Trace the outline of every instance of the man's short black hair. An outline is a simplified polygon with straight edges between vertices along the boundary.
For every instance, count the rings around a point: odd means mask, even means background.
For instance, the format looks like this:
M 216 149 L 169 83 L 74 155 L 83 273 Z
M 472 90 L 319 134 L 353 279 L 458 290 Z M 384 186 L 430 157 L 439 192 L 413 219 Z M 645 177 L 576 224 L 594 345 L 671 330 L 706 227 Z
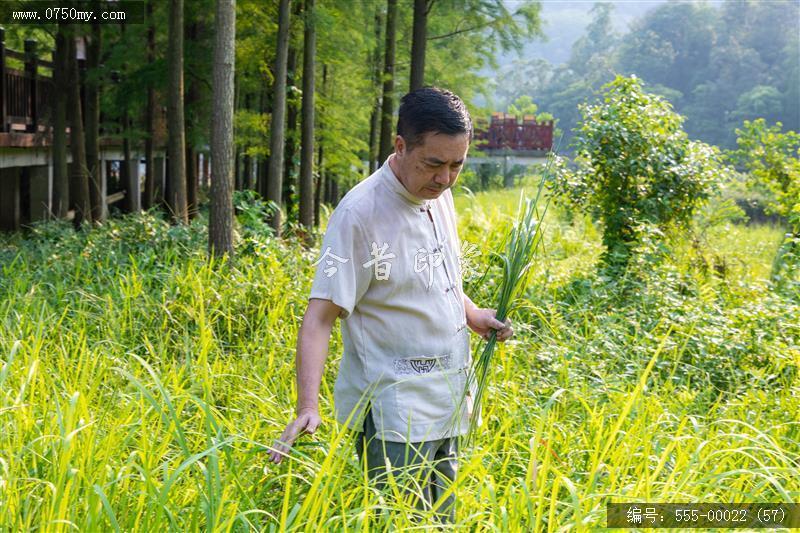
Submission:
M 452 135 L 467 134 L 471 140 L 472 134 L 472 122 L 468 111 L 463 101 L 456 95 L 450 91 L 435 87 L 425 87 L 408 93 L 401 100 L 398 113 L 397 134 L 403 137 L 409 150 L 422 143 L 423 137 L 426 133 L 438 133 Z

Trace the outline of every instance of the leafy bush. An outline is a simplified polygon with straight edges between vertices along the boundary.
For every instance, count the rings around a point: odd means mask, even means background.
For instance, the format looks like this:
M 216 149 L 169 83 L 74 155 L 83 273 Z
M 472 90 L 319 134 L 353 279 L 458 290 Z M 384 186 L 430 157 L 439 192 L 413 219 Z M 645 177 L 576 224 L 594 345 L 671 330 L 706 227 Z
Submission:
M 725 169 L 720 162 L 716 148 L 689 140 L 682 128 L 683 117 L 673 111 L 670 103 L 660 97 L 644 92 L 638 79 L 619 77 L 604 87 L 604 101 L 598 105 L 581 105 L 583 120 L 577 132 L 576 145 L 576 167 L 563 170 L 554 184 L 554 190 L 577 208 L 590 207 L 604 222 L 603 242 L 606 246 L 605 263 L 617 266 L 626 265 L 637 243 L 642 238 L 642 228 L 652 225 L 662 228 L 672 224 L 682 225 L 689 222 L 695 210 L 708 196 L 712 186 Z
M 736 129 L 738 149 L 730 152 L 729 157 L 748 174 L 752 188 L 768 190 L 772 196 L 767 206 L 769 211 L 777 214 L 787 219 L 796 233 L 800 232 L 800 134 L 792 131 L 781 132 L 783 125 L 779 122 L 771 126 L 767 125 L 764 119 L 758 119 L 754 121 L 745 121 L 742 129 Z
M 773 271 L 773 280 L 779 280 L 788 274 L 790 279 L 800 271 L 800 157 L 800 135 L 794 131 L 782 132 L 781 122 L 768 126 L 763 118 L 752 121 L 745 121 L 743 129 L 736 129 L 738 149 L 730 152 L 729 157 L 748 173 L 751 186 L 758 189 L 766 189 L 771 196 L 767 204 L 768 211 L 785 218 L 790 228 L 783 245 L 779 250 L 775 259 Z

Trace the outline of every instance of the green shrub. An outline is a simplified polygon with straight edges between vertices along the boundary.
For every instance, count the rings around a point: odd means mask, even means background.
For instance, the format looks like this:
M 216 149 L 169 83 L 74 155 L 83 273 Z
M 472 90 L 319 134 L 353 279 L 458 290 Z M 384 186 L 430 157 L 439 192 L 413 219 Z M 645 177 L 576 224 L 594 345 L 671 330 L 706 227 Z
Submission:
M 695 210 L 708 196 L 713 184 L 726 169 L 721 165 L 716 148 L 700 143 L 690 141 L 681 127 L 683 120 L 663 98 L 645 92 L 637 78 L 618 77 L 604 87 L 603 101 L 596 105 L 581 105 L 583 119 L 576 136 L 576 167 L 563 169 L 553 188 L 576 208 L 590 207 L 604 223 L 603 242 L 606 246 L 605 263 L 615 266 L 626 266 L 646 227 L 688 224 Z
M 729 153 L 729 157 L 748 174 L 751 187 L 758 190 L 767 190 L 770 197 L 766 204 L 768 212 L 776 214 L 787 221 L 790 230 L 776 256 L 773 269 L 773 282 L 797 281 L 797 277 L 800 272 L 800 157 L 800 135 L 792 131 L 782 132 L 782 124 L 779 122 L 769 127 L 763 118 L 752 121 L 745 121 L 743 128 L 736 130 L 738 149 Z

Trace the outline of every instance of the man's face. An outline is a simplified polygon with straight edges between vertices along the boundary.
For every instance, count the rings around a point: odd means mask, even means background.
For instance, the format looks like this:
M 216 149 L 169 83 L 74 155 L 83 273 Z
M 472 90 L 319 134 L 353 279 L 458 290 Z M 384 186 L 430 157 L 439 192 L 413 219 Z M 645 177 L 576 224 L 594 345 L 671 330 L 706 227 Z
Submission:
M 397 136 L 395 142 L 395 160 L 397 164 L 396 173 L 402 183 L 410 193 L 421 199 L 429 200 L 436 199 L 448 188 L 454 185 L 464 164 L 469 146 L 469 137 L 466 133 L 453 135 L 437 133 L 425 133 L 422 138 L 422 142 L 409 150 L 405 141 L 401 136 Z

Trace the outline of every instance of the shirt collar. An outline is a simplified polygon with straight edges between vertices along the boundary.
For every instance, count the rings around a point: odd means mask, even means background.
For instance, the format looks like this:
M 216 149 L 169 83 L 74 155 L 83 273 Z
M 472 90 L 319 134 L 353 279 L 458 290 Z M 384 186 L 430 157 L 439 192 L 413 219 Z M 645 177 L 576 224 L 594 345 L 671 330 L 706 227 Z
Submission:
M 390 155 L 384 163 L 381 169 L 383 180 L 391 190 L 403 197 L 408 202 L 417 208 L 426 210 L 431 208 L 432 201 L 430 200 L 420 199 L 409 192 L 396 176 L 389 164 L 389 160 L 394 155 Z

